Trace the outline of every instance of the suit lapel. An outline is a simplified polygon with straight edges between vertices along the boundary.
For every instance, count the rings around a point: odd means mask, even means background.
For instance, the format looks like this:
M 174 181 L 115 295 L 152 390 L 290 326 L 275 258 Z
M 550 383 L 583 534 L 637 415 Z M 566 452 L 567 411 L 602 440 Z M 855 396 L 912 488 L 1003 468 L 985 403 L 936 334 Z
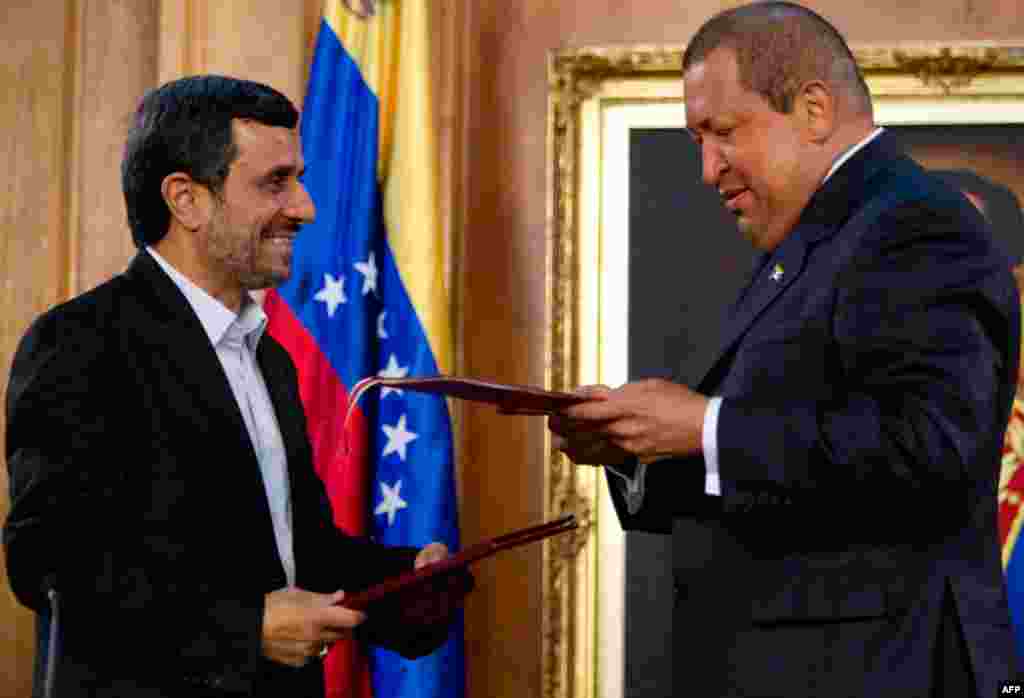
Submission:
M 137 289 L 136 295 L 144 309 L 138 322 L 132 323 L 129 331 L 136 333 L 139 340 L 165 368 L 167 408 L 186 415 L 212 437 L 209 449 L 216 469 L 210 471 L 211 486 L 223 488 L 234 504 L 232 516 L 247 516 L 253 523 L 253 540 L 265 539 L 267 543 L 261 547 L 272 552 L 273 557 L 266 560 L 284 585 L 285 575 L 278 555 L 270 510 L 259 464 L 240 410 L 220 361 L 202 325 L 184 295 L 149 254 L 142 252 L 134 260 L 125 274 Z
M 868 180 L 900 153 L 892 135 L 883 132 L 842 165 L 814 195 L 805 208 L 797 225 L 776 249 L 765 257 L 751 283 L 741 294 L 727 322 L 720 352 L 697 386 L 700 392 L 714 391 L 727 372 L 741 341 L 760 316 L 798 280 L 805 270 L 808 255 L 813 246 L 832 236 L 843 226 L 866 195 Z
M 816 239 L 822 231 L 817 225 L 808 230 L 801 230 L 798 226 L 763 263 L 750 284 L 741 295 L 725 327 L 722 348 L 708 371 L 699 383 L 699 390 L 705 391 L 717 384 L 724 368 L 729 365 L 739 343 L 756 321 L 792 284 L 796 282 L 804 271 L 810 238 Z
M 184 296 L 174 283 L 147 253 L 140 253 L 130 266 L 127 275 L 139 281 L 139 287 L 150 294 L 145 303 L 152 321 L 140 328 L 140 338 L 147 343 L 154 352 L 164 357 L 175 371 L 174 377 L 186 385 L 195 397 L 195 404 L 212 418 L 228 421 L 255 460 L 255 452 L 248 436 L 245 424 L 224 370 L 202 325 Z

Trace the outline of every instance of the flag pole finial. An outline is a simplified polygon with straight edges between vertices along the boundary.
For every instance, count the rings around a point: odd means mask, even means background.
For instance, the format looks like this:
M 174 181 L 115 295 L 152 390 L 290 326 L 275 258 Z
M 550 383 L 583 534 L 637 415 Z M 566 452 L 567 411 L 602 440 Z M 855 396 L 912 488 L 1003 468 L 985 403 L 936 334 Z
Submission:
M 376 0 L 344 0 L 345 6 L 352 12 L 363 19 L 368 19 L 376 14 Z

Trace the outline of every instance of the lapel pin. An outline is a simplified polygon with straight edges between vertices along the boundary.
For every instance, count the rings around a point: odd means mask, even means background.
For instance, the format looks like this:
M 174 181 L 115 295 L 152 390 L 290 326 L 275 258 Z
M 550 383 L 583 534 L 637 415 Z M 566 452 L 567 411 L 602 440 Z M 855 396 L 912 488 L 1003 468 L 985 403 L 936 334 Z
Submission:
M 784 275 L 784 270 L 781 264 L 775 264 L 771 273 L 770 277 L 773 281 L 777 282 L 781 281 Z

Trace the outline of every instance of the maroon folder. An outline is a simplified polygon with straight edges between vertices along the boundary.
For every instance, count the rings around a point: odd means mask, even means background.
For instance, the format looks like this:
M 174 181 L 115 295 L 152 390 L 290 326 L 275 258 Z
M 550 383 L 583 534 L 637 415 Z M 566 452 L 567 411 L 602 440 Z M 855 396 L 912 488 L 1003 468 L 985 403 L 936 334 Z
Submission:
M 361 379 L 353 388 L 342 424 L 347 428 L 349 418 L 362 393 L 375 386 L 381 386 L 426 393 L 440 394 L 460 399 L 496 405 L 500 412 L 510 414 L 552 414 L 565 407 L 585 401 L 586 397 L 571 393 L 548 390 L 530 386 L 507 384 L 472 378 L 440 375 L 427 377 L 389 378 L 377 376 Z
M 392 577 L 362 591 L 346 595 L 339 605 L 357 610 L 365 610 L 379 602 L 398 601 L 412 603 L 429 594 L 447 591 L 464 581 L 471 585 L 471 579 L 467 573 L 469 564 L 499 552 L 579 528 L 574 515 L 569 515 L 554 521 L 522 529 L 475 544 L 450 557 Z M 469 591 L 467 586 L 462 592 Z

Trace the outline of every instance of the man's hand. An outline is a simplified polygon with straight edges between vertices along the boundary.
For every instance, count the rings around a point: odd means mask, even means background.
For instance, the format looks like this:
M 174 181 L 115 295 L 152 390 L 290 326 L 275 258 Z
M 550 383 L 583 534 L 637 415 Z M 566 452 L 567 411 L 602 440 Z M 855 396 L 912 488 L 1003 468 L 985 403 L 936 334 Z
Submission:
M 464 570 L 456 570 L 436 576 L 423 586 L 416 589 L 409 595 L 399 601 L 399 614 L 405 617 L 405 623 L 420 625 L 447 625 L 451 620 L 452 615 L 462 604 L 464 597 L 474 586 L 473 578 Z M 425 565 L 443 560 L 449 557 L 449 551 L 446 545 L 440 542 L 433 542 L 424 547 L 416 556 L 414 566 L 417 570 Z
M 703 419 L 709 399 L 684 386 L 659 379 L 649 379 L 626 384 L 613 391 L 604 386 L 588 386 L 576 391 L 592 399 L 562 410 L 561 415 L 550 417 L 549 427 L 556 436 L 555 445 L 577 463 L 608 465 L 623 465 L 634 455 L 643 463 L 660 458 L 688 456 L 701 450 Z
M 415 559 L 414 568 L 418 569 L 427 564 L 440 561 L 446 559 L 449 555 L 449 551 L 445 543 L 437 542 L 432 542 L 420 550 Z
M 563 409 L 563 414 L 556 414 L 548 417 L 548 426 L 553 435 L 553 446 L 567 455 L 571 461 L 577 464 L 596 465 L 626 465 L 631 459 L 631 454 L 612 443 L 602 429 L 606 425 L 590 420 L 582 420 L 568 417 Z M 607 399 L 613 391 L 604 384 L 578 387 L 574 392 L 595 401 Z
M 363 622 L 365 615 L 360 612 L 338 606 L 345 593 L 340 591 L 330 594 L 322 594 L 294 588 L 285 588 L 266 594 L 263 624 L 263 654 L 273 661 L 292 666 L 299 667 L 321 656 L 330 645 L 340 639 L 351 637 L 352 630 Z

